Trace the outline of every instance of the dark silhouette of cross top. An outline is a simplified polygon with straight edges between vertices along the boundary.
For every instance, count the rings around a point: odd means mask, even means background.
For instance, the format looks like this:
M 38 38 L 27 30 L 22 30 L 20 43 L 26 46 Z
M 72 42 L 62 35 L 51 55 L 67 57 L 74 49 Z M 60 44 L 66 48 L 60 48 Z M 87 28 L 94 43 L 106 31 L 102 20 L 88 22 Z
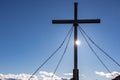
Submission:
M 73 72 L 73 76 L 72 80 L 79 80 L 79 75 L 78 62 L 78 45 L 76 45 L 75 41 L 76 42 L 78 38 L 77 37 L 77 33 L 78 35 L 77 30 L 78 24 L 89 23 L 100 23 L 100 19 L 90 19 L 78 20 L 77 17 L 78 10 L 77 12 L 78 4 L 76 1 L 74 4 L 74 20 L 52 20 L 52 23 L 55 24 L 73 24 L 74 28 L 74 67 Z

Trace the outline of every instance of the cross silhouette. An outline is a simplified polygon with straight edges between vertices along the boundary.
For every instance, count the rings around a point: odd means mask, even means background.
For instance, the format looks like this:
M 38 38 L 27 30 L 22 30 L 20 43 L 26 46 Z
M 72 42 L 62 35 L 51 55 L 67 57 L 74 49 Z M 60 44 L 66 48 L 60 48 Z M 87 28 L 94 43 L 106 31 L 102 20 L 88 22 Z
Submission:
M 78 34 L 77 30 L 78 24 L 91 23 L 100 23 L 100 19 L 87 19 L 81 20 L 77 19 L 78 14 L 77 16 L 78 10 L 77 12 L 78 7 L 78 3 L 76 1 L 74 4 L 74 20 L 52 20 L 52 23 L 55 24 L 73 24 L 74 28 L 74 63 L 73 76 L 72 80 L 79 80 L 79 75 L 78 62 L 78 44 L 77 46 L 75 42 L 78 40 L 78 36 L 77 38 Z

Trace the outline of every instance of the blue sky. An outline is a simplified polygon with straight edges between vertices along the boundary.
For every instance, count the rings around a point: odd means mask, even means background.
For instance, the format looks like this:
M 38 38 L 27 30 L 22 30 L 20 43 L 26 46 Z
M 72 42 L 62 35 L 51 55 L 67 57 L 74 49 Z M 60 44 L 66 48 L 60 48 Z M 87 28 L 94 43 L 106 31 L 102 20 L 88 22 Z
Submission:
M 74 2 L 77 1 L 78 3 L 78 18 L 81 19 L 93 19 L 98 18 L 102 19 L 100 24 L 82 24 L 80 25 L 94 41 L 98 44 L 116 60 L 120 63 L 120 46 L 119 48 L 120 42 L 120 36 L 119 38 L 120 32 L 120 1 L 118 0 L 63 0 L 48 0 L 50 1 L 42 0 L 0 0 L 0 73 L 4 74 L 13 73 L 13 74 L 26 73 L 30 74 L 56 49 L 63 40 L 68 31 L 72 26 L 72 25 L 65 24 L 67 25 L 56 25 L 52 24 L 52 19 L 73 19 L 74 11 Z M 105 69 L 93 54 L 91 51 L 83 38 L 79 32 L 79 38 L 81 42 L 81 44 L 79 47 L 79 64 L 80 74 L 84 74 L 86 77 L 82 80 L 88 79 L 93 80 L 97 79 L 101 79 L 102 80 L 107 78 L 103 77 L 102 77 L 95 74 L 95 71 L 100 71 L 107 72 Z M 64 72 L 65 73 L 71 73 L 73 68 L 73 60 L 72 39 L 69 45 L 69 48 L 56 74 L 62 76 Z M 62 50 L 58 52 L 58 54 L 49 61 L 41 70 L 51 72 L 53 71 L 62 53 L 63 49 Z M 103 59 L 110 68 L 111 71 L 118 71 L 119 73 L 120 68 L 118 67 L 106 57 L 103 58 L 105 59 Z M 96 50 L 100 56 L 101 53 L 96 48 Z

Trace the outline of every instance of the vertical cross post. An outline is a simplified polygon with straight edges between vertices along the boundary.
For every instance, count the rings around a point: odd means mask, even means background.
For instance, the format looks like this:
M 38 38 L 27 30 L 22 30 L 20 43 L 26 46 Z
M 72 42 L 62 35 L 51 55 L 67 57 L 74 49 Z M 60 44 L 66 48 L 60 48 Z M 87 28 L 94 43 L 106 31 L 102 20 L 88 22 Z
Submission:
M 77 46 L 76 42 L 78 39 L 78 35 L 77 30 L 78 26 L 77 17 L 77 11 L 78 3 L 74 3 L 74 21 L 76 22 L 73 23 L 74 29 L 74 63 L 73 76 L 73 80 L 79 80 L 79 76 L 78 63 L 78 44 Z

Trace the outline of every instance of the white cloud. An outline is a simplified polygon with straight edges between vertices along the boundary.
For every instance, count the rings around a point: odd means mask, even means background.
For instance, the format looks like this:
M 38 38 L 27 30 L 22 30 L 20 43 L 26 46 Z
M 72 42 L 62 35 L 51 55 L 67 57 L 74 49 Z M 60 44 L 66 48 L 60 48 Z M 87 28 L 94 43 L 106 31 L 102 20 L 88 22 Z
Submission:
M 73 77 L 73 73 L 64 73 L 64 77 L 62 78 L 69 80 Z
M 73 76 L 73 73 L 64 73 L 65 76 Z
M 26 74 L 22 73 L 24 74 L 11 74 L 3 75 L 5 74 L 0 74 L 0 79 L 5 80 L 13 79 L 18 80 L 28 80 L 31 75 L 30 74 Z M 33 80 L 38 80 L 37 76 L 34 76 L 30 79 Z
M 120 76 L 120 72 L 114 71 L 112 73 L 108 73 L 95 71 L 95 74 L 106 77 L 107 78 L 111 78 L 112 79 L 118 76 L 119 74 Z
M 43 80 L 51 80 L 51 79 L 53 75 L 53 73 L 52 72 L 40 71 L 39 74 L 40 74 L 40 78 Z M 61 80 L 61 77 L 60 77 L 56 75 L 54 75 L 53 80 Z
M 0 79 L 3 80 L 27 80 L 32 76 L 30 74 L 26 74 L 22 73 L 24 74 L 0 74 Z M 51 79 L 53 75 L 53 73 L 52 72 L 40 71 L 38 75 L 37 73 L 37 76 L 33 76 L 30 80 L 51 80 Z M 69 80 L 71 77 L 72 79 L 72 73 L 64 73 L 64 75 L 63 73 L 64 77 L 62 77 L 55 75 L 54 76 L 52 80 L 64 80 L 62 79 Z

